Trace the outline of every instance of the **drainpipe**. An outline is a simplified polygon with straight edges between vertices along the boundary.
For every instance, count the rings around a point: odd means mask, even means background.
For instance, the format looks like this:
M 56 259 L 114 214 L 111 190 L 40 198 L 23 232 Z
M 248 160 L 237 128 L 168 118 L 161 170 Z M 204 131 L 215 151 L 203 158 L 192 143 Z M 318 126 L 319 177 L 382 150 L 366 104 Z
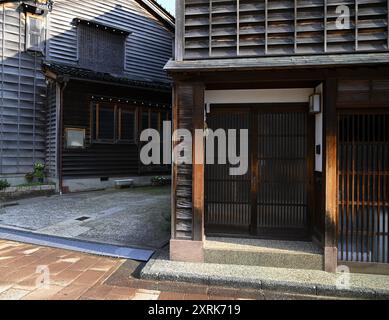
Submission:
M 58 117 L 59 115 L 58 124 L 57 139 L 58 143 L 57 148 L 57 165 L 58 171 L 59 191 L 60 195 L 63 195 L 63 183 L 62 170 L 63 164 L 62 165 L 63 136 L 63 94 L 65 89 L 66 89 L 69 79 L 65 77 L 61 78 L 58 79 L 58 83 L 60 87 L 59 100 L 59 104 Z

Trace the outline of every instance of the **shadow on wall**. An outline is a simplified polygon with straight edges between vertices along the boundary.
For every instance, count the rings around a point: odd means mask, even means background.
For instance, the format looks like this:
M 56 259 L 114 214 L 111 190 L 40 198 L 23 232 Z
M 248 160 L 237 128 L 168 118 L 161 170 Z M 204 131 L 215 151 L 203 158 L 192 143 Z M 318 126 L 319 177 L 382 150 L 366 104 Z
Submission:
M 116 0 L 96 1 L 59 0 L 54 2 L 53 11 L 49 14 L 50 28 L 46 33 L 46 40 L 39 44 L 43 52 L 26 51 L 26 15 L 20 2 L 0 3 L 0 53 L 1 57 L 0 100 L 0 177 L 5 177 L 13 184 L 23 183 L 25 174 L 32 171 L 34 162 L 45 162 L 47 149 L 53 147 L 48 132 L 56 122 L 46 108 L 47 96 L 47 84 L 41 69 L 42 62 L 46 60 L 78 67 L 82 67 L 140 80 L 161 82 L 169 80 L 163 69 L 164 64 L 170 59 L 172 51 L 172 33 L 148 13 L 135 1 L 123 1 L 123 5 L 118 5 Z M 100 48 L 96 45 L 86 46 L 86 41 L 93 43 L 94 37 L 100 36 L 92 33 L 86 35 L 81 44 L 79 40 L 78 26 L 72 22 L 76 18 L 97 22 L 101 25 L 110 25 L 127 31 L 131 34 L 123 40 L 126 50 L 112 52 L 112 47 Z M 77 44 L 85 46 L 84 51 L 92 50 L 87 57 L 80 57 Z M 118 45 L 119 37 L 111 42 Z M 102 63 L 109 54 L 108 63 Z M 101 37 L 108 37 L 108 33 L 102 33 Z M 23 3 L 32 3 L 35 1 L 26 1 Z

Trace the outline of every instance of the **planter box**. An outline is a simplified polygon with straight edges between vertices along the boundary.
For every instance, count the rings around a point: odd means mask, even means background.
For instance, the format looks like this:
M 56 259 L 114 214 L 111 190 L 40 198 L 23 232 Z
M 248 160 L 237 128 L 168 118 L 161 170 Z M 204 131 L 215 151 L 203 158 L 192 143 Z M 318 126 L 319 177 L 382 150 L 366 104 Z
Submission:
M 53 194 L 55 193 L 56 189 L 55 185 L 39 185 L 37 186 L 22 186 L 10 187 L 3 190 L 0 190 L 0 202 L 35 196 L 42 196 L 46 195 Z

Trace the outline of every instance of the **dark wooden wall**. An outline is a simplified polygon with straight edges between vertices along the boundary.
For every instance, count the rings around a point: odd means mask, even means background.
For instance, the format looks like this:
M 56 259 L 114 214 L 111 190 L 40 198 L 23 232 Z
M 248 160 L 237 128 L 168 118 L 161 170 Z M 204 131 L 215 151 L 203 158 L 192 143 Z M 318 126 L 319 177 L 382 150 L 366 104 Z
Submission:
M 177 28 L 183 30 L 177 30 L 178 40 L 182 45 L 178 44 L 177 48 L 182 48 L 184 59 L 226 58 L 243 56 L 282 55 L 305 54 L 358 52 L 363 51 L 387 51 L 389 42 L 388 31 L 388 0 L 357 1 L 353 0 L 340 1 L 332 0 L 232 0 L 221 1 L 209 0 L 182 0 L 178 9 Z M 336 21 L 340 14 L 335 13 L 338 5 L 346 5 L 350 11 L 350 25 L 344 29 L 337 28 Z
M 132 175 L 140 174 L 139 151 L 138 144 L 97 144 L 91 142 L 90 121 L 90 96 L 95 95 L 111 96 L 115 98 L 132 98 L 137 100 L 168 104 L 170 105 L 171 94 L 168 92 L 156 92 L 117 86 L 111 86 L 71 81 L 66 88 L 64 93 L 63 112 L 63 128 L 81 128 L 86 129 L 86 149 L 62 149 L 62 171 L 63 177 L 108 177 Z M 165 168 L 162 172 L 169 172 L 169 168 Z M 161 170 L 153 172 L 156 173 L 161 172 Z
M 174 34 L 172 28 L 168 28 L 135 0 L 106 0 L 102 1 L 90 0 L 55 0 L 53 10 L 50 14 L 47 47 L 46 60 L 75 66 L 79 66 L 80 53 L 78 49 L 78 27 L 73 25 L 73 19 L 78 18 L 122 29 L 132 33 L 123 40 L 122 58 L 118 58 L 118 52 L 112 53 L 125 64 L 120 71 L 126 77 L 152 80 L 157 81 L 170 81 L 163 68 L 167 61 L 171 58 Z M 88 63 L 94 70 L 106 72 L 108 66 L 100 64 L 99 65 Z M 110 73 L 118 73 L 117 68 L 111 68 Z
M 174 177 L 173 186 L 173 238 L 189 240 L 193 239 L 193 190 L 192 185 L 193 181 L 192 177 L 193 173 L 193 167 L 191 164 L 173 165 L 173 173 Z M 174 94 L 173 119 L 174 125 L 174 129 L 185 129 L 192 130 L 193 126 L 194 87 L 191 84 L 179 83 L 175 85 Z
M 205 85 L 207 89 L 243 89 L 286 87 L 314 87 L 323 82 L 325 84 L 332 83 L 332 85 L 325 85 L 325 97 L 332 97 L 331 102 L 327 99 L 325 103 L 332 103 L 339 111 L 357 109 L 368 111 L 389 109 L 389 73 L 386 67 L 358 68 L 314 69 L 277 71 L 256 73 L 252 72 L 216 73 L 201 74 Z M 193 217 L 192 166 L 176 166 L 174 175 L 175 179 L 174 208 L 174 229 L 173 237 L 180 239 L 192 239 Z M 193 128 L 193 104 L 194 98 L 193 87 L 180 81 L 186 77 L 180 76 L 176 86 L 174 110 L 175 127 Z M 325 172 L 321 173 L 316 172 L 314 178 L 314 191 L 315 195 L 314 206 L 315 210 L 312 221 L 313 233 L 319 242 L 324 243 L 324 239 L 326 223 L 325 219 L 326 197 L 326 181 Z M 337 199 L 337 191 L 336 187 L 330 192 L 334 192 L 334 199 Z M 336 126 L 336 112 L 335 114 L 335 128 Z M 333 179 L 337 179 L 336 174 Z
M 353 80 L 339 80 L 337 96 L 338 122 L 338 173 L 339 177 L 338 188 L 338 222 L 337 226 L 338 242 L 338 259 L 344 262 L 373 263 L 389 263 L 389 231 L 388 227 L 389 213 L 389 80 L 383 79 L 355 79 Z

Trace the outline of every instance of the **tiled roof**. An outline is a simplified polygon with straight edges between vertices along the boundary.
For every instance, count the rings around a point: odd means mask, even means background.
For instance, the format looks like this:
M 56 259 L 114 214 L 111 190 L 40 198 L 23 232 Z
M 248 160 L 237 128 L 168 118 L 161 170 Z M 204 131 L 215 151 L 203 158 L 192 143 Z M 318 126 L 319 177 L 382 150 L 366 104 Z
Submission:
M 107 73 L 99 72 L 74 66 L 68 65 L 49 62 L 44 62 L 42 66 L 44 72 L 49 71 L 57 75 L 66 76 L 71 79 L 84 80 L 97 81 L 109 83 L 116 84 L 126 85 L 130 87 L 147 88 L 156 89 L 165 91 L 169 91 L 171 88 L 171 84 L 166 82 L 146 81 L 136 79 L 132 79 L 125 77 L 121 77 L 117 76 Z

